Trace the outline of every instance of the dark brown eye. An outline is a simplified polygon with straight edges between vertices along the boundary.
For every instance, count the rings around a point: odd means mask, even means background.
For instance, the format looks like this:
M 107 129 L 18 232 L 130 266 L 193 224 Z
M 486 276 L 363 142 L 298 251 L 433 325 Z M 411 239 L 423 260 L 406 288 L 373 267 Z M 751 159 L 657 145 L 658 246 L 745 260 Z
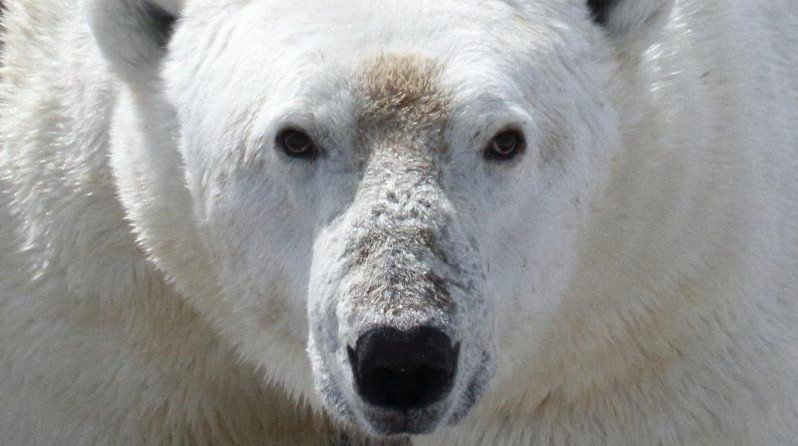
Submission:
M 311 137 L 306 133 L 300 130 L 294 129 L 286 129 L 278 134 L 276 144 L 288 156 L 296 158 L 314 158 L 318 153 L 316 146 Z
M 499 133 L 493 138 L 486 148 L 485 153 L 485 157 L 491 160 L 501 161 L 508 160 L 513 158 L 524 150 L 526 145 L 524 137 L 519 131 L 513 130 L 507 130 Z

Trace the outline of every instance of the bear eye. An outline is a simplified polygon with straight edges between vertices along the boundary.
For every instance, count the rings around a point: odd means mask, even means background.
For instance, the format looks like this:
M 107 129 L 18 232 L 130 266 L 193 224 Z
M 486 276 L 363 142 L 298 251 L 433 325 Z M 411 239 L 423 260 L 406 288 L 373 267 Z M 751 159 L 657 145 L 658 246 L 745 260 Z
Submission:
M 526 145 L 524 137 L 521 132 L 514 130 L 506 130 L 496 134 L 486 148 L 484 154 L 485 158 L 496 161 L 502 161 L 509 160 L 522 153 Z
M 301 158 L 308 159 L 315 158 L 318 154 L 318 150 L 312 138 L 305 131 L 294 129 L 285 129 L 278 134 L 276 142 L 277 146 L 287 155 L 294 158 Z

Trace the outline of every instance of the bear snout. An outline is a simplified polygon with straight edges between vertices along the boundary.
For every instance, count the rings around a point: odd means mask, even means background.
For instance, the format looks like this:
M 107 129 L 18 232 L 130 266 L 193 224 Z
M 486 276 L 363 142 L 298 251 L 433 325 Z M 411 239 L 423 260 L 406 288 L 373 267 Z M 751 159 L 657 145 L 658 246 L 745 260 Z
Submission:
M 353 373 L 355 388 L 362 399 L 370 404 L 390 410 L 403 411 L 409 409 L 426 407 L 444 398 L 451 390 L 457 368 L 459 353 L 459 345 L 454 345 L 450 337 L 439 329 L 423 325 L 406 331 L 388 326 L 381 326 L 367 331 L 358 338 L 355 348 L 348 347 L 348 354 Z

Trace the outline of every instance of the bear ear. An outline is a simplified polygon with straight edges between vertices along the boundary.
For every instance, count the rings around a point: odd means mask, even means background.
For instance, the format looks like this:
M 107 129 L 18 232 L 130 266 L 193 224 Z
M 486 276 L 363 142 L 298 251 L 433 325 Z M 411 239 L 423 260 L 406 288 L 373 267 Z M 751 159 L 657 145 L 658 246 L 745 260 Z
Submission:
M 151 79 L 157 75 L 157 69 L 164 56 L 175 25 L 182 11 L 184 0 L 90 0 L 87 5 L 92 32 L 103 54 L 117 73 L 129 81 Z
M 591 12 L 595 22 L 604 27 L 612 37 L 621 38 L 635 34 L 653 23 L 656 19 L 665 15 L 671 10 L 674 0 L 587 0 L 587 4 Z

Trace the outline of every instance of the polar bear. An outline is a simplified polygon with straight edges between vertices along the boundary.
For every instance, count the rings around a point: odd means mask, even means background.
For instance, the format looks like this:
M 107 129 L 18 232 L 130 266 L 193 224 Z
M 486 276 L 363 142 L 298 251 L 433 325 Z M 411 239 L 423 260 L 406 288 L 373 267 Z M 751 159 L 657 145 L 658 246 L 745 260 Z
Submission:
M 798 197 L 798 3 L 695 0 L 353 0 L 337 3 L 303 0 L 15 0 L 6 4 L 0 104 L 0 442 L 4 445 L 690 445 L 789 445 L 798 437 Z

